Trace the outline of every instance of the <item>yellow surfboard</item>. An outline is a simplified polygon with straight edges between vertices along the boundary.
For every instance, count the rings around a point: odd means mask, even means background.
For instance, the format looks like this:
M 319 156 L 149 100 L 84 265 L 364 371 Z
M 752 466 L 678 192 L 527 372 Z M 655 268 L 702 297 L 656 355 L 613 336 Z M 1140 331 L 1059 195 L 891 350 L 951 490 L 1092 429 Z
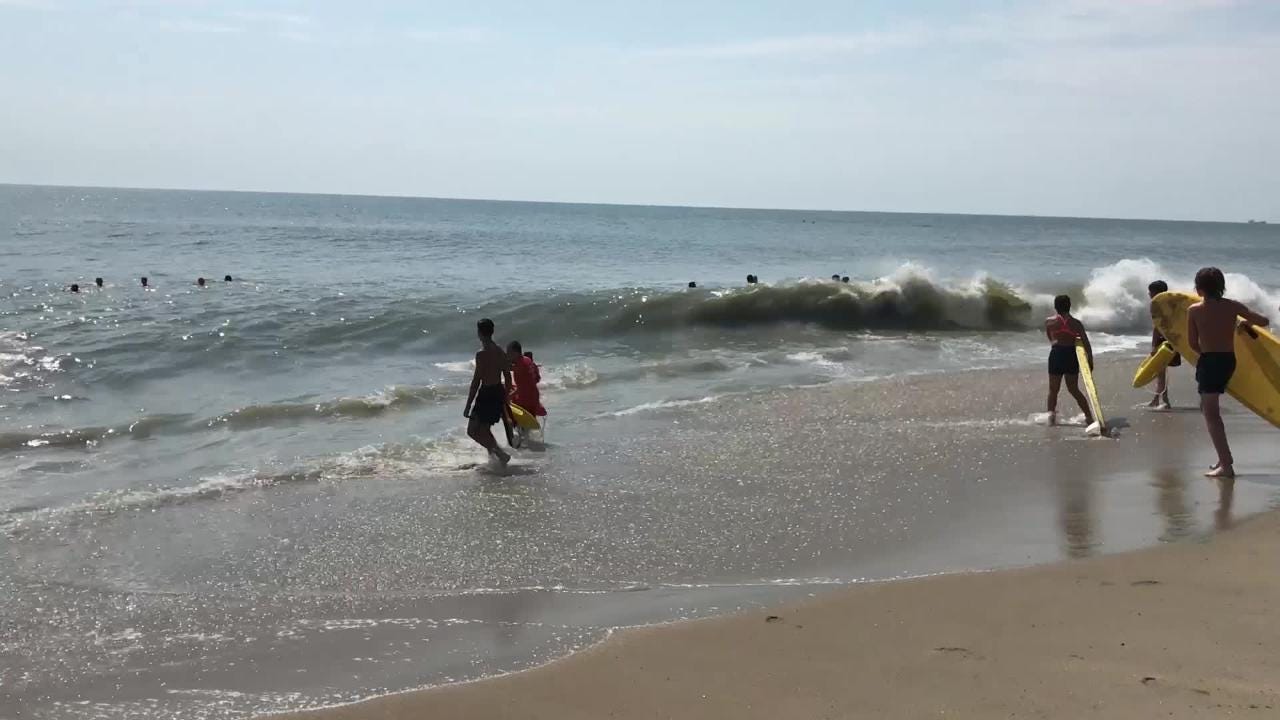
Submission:
M 535 416 L 518 405 L 512 403 L 509 405 L 512 417 L 518 427 L 524 430 L 540 430 L 540 424 Z
M 1237 368 L 1227 388 L 1227 392 L 1243 405 L 1276 426 L 1280 428 L 1280 339 L 1265 329 L 1252 327 L 1236 332 L 1235 343 Z M 1187 310 L 1201 299 L 1195 295 L 1181 292 L 1166 292 L 1158 295 L 1151 301 L 1151 313 L 1154 324 L 1171 346 L 1195 365 L 1199 358 L 1189 345 Z
M 1136 372 L 1133 382 L 1133 388 L 1141 388 L 1153 381 L 1161 372 L 1167 368 L 1177 354 L 1176 350 L 1166 340 L 1155 353 L 1150 356 L 1141 364 Z
M 1088 354 L 1082 341 L 1076 340 L 1076 351 L 1080 369 L 1081 377 L 1094 419 L 1098 425 L 1102 434 L 1107 434 L 1107 424 L 1103 414 L 1096 386 L 1088 360 Z

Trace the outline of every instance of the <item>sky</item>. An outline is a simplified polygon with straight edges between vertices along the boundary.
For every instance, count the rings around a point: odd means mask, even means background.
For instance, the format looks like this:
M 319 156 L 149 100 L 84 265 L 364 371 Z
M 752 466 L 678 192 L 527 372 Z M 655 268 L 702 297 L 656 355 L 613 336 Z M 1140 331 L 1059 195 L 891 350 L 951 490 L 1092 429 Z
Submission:
M 724 0 L 415 2 L 262 0 L 0 0 L 0 182 L 749 207 L 1237 220 L 1280 217 L 1280 0 L 814 0 Z

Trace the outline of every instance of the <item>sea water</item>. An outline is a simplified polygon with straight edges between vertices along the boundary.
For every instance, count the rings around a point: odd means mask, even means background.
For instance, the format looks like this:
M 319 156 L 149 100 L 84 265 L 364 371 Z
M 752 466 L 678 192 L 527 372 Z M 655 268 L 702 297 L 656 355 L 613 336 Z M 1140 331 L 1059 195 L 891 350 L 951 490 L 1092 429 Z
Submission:
M 545 592 L 606 593 L 648 585 L 789 578 L 785 558 L 741 569 L 689 558 L 672 543 L 698 542 L 696 526 L 611 546 L 609 523 L 539 527 L 572 492 L 603 492 L 615 507 L 661 487 L 661 478 L 619 480 L 595 447 L 622 442 L 658 457 L 675 447 L 663 409 L 710 409 L 719 398 L 905 375 L 1040 365 L 1045 356 L 1041 325 L 1056 293 L 1070 293 L 1100 352 L 1139 350 L 1149 341 L 1145 285 L 1158 277 L 1184 289 L 1200 265 L 1223 266 L 1232 295 L 1267 311 L 1280 304 L 1280 229 L 1264 225 L 1080 219 L 576 205 L 397 198 L 0 186 L 0 563 L 0 598 L 11 611 L 0 626 L 0 687 L 28 717 L 190 715 L 194 706 L 228 714 L 345 699 L 405 685 L 359 651 L 330 650 L 351 667 L 349 687 L 293 698 L 280 678 L 242 703 L 234 691 L 237 644 L 302 637 L 322 649 L 331 624 L 348 633 L 367 622 L 373 659 L 407 627 L 458 654 L 458 666 L 433 678 L 469 677 L 574 643 L 574 630 L 529 637 L 507 658 L 492 641 L 470 652 L 467 617 L 423 617 L 414 603 L 427 595 L 494 604 L 511 592 L 536 606 Z M 529 482 L 494 486 L 475 467 L 484 455 L 462 436 L 462 411 L 480 317 L 496 321 L 498 341 L 520 340 L 542 366 L 544 401 L 550 411 L 549 450 L 523 466 Z M 200 688 L 175 696 L 157 666 L 202 657 Z M 352 617 L 333 608 L 377 600 L 379 618 Z M 111 682 L 141 688 L 129 705 L 109 703 Z M 718 455 L 708 449 L 681 462 L 714 474 Z M 467 537 L 508 537 L 507 545 L 466 542 Z M 546 477 L 569 478 L 568 486 L 538 487 Z M 416 520 L 395 511 L 422 503 Z

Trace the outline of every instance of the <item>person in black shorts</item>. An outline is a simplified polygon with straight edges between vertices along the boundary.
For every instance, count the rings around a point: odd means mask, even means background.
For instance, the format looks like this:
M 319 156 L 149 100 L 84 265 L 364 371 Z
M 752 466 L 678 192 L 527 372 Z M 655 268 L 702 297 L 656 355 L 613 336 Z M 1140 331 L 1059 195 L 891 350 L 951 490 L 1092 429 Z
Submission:
M 1050 381 L 1047 407 L 1050 425 L 1057 424 L 1057 403 L 1062 383 L 1065 377 L 1068 392 L 1077 402 L 1084 414 L 1087 426 L 1093 424 L 1093 417 L 1087 401 L 1078 384 L 1080 369 L 1075 342 L 1079 340 L 1084 344 L 1091 369 L 1093 365 L 1093 356 L 1091 346 L 1083 324 L 1070 314 L 1071 301 L 1068 295 L 1058 295 L 1054 301 L 1056 314 L 1045 321 L 1045 332 L 1051 344 L 1048 366 Z
M 1267 326 L 1270 319 L 1251 310 L 1241 303 L 1225 298 L 1225 277 L 1221 270 L 1215 267 L 1201 268 L 1195 278 L 1195 287 L 1202 300 L 1188 308 L 1188 340 L 1191 347 L 1199 356 L 1196 371 L 1196 378 L 1201 399 L 1201 408 L 1218 460 L 1206 475 L 1217 478 L 1235 478 L 1233 460 L 1220 410 L 1220 396 L 1226 392 L 1236 368 L 1235 339 L 1238 325 L 1247 330 L 1250 325 Z
M 1147 407 L 1158 410 L 1169 410 L 1171 406 L 1168 390 L 1167 370 L 1162 370 L 1157 377 L 1155 395 Z M 1169 290 L 1167 283 L 1162 280 L 1156 280 L 1149 284 L 1149 298 L 1153 299 L 1158 295 Z M 1154 355 L 1166 341 L 1158 329 L 1153 328 L 1152 341 L 1150 354 Z M 1167 367 L 1179 367 L 1182 363 L 1182 357 L 1176 353 Z
M 477 333 L 483 347 L 475 354 L 475 370 L 463 414 L 469 421 L 467 430 L 468 436 L 480 445 L 504 467 L 509 461 L 511 456 L 501 449 L 491 431 L 491 427 L 509 415 L 508 400 L 511 384 L 510 363 L 506 353 L 492 340 L 495 330 L 493 321 L 486 318 L 477 322 Z

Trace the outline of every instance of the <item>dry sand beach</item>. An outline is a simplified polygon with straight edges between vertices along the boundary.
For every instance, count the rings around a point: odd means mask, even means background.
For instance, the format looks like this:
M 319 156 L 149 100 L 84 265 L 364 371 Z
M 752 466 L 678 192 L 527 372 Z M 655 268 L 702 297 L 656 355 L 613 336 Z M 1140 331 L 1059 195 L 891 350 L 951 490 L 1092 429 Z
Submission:
M 1242 521 L 1237 495 L 1253 485 L 1274 489 L 1277 459 L 1274 431 L 1245 413 L 1229 418 L 1240 457 L 1251 457 L 1251 471 L 1233 486 L 1198 477 L 1200 459 L 1209 457 L 1196 413 L 1153 415 L 1129 409 L 1141 396 L 1123 383 L 1131 363 L 1111 361 L 1099 373 L 1122 430 L 1115 441 L 1012 440 L 1003 432 L 977 456 L 946 447 L 946 433 L 923 433 L 914 449 L 890 443 L 909 475 L 946 474 L 960 482 L 980 466 L 986 482 L 1057 487 L 1057 521 L 1066 556 L 1081 558 L 1044 566 L 866 584 L 820 593 L 799 602 L 717 618 L 623 630 L 587 650 L 530 671 L 399 695 L 292 717 L 310 720 L 456 718 L 781 718 L 920 717 L 1173 718 L 1280 717 L 1280 516 L 1273 512 Z M 999 409 L 1036 386 L 1033 374 L 1003 373 L 1001 383 L 984 383 L 982 376 L 923 378 L 825 394 L 860 401 L 839 412 L 874 413 L 885 429 L 916 415 L 950 428 L 965 427 L 963 393 L 981 389 L 983 402 Z M 1123 548 L 1125 527 L 1133 528 L 1135 545 L 1148 519 L 1132 510 L 1108 521 L 1106 503 L 1124 506 L 1126 484 L 1153 490 L 1150 515 L 1166 524 L 1159 539 L 1179 542 L 1115 555 L 1093 557 L 1097 547 Z M 1031 502 L 1011 500 L 1009 514 L 990 513 L 991 537 L 1016 538 L 1018 524 L 1044 521 L 1017 517 Z M 1004 566 L 1018 564 L 1015 547 L 983 548 L 984 534 L 965 522 L 970 556 L 1004 557 Z M 893 404 L 890 396 L 908 386 L 910 403 Z M 1175 376 L 1175 393 L 1188 400 L 1185 378 Z M 797 432 L 816 420 L 809 409 Z M 966 556 L 966 549 L 955 547 L 950 560 Z

